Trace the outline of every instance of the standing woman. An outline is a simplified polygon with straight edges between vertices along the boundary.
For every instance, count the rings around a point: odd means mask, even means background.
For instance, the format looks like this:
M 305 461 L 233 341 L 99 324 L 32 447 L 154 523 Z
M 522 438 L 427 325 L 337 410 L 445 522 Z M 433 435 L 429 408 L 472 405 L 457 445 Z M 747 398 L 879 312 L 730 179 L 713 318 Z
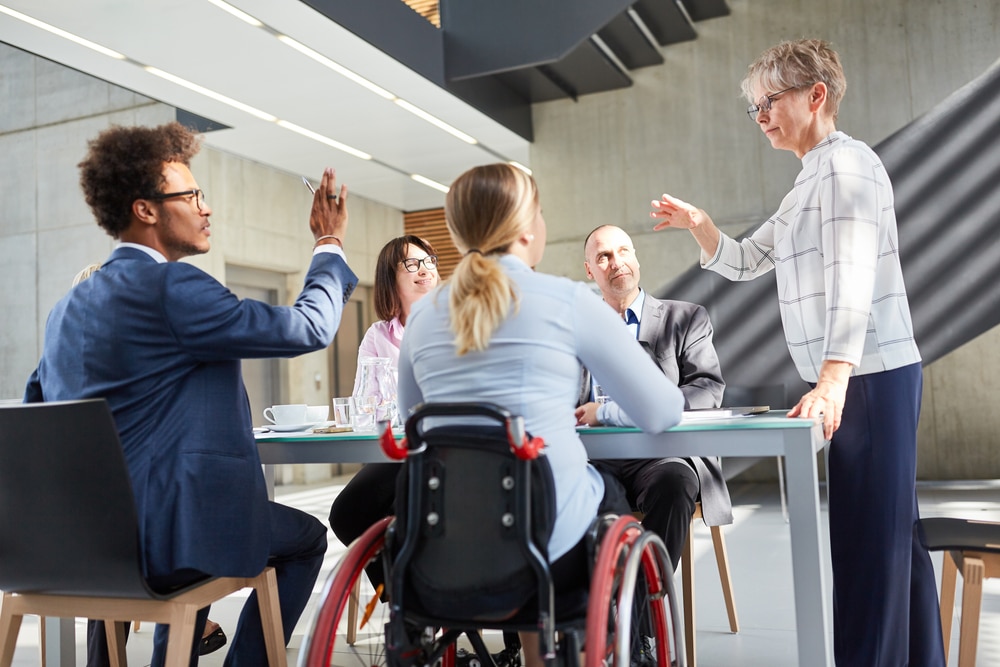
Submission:
M 374 305 L 378 319 L 367 331 L 359 347 L 359 358 L 367 356 L 390 358 L 393 371 L 398 369 L 399 351 L 408 317 L 413 304 L 436 287 L 439 281 L 436 252 L 430 243 L 414 235 L 405 235 L 391 240 L 381 250 L 376 263 L 374 287 Z M 337 496 L 332 505 L 329 520 L 333 532 L 343 544 L 348 545 L 376 521 L 391 514 L 395 496 L 395 480 L 399 467 L 399 463 L 373 463 L 363 467 Z M 358 394 L 361 378 L 361 366 L 359 363 L 353 394 Z
M 750 280 L 774 269 L 785 338 L 800 375 L 813 387 L 788 414 L 807 418 L 822 417 L 825 436 L 830 439 L 828 478 L 829 515 L 834 581 L 834 649 L 838 666 L 945 665 L 933 569 L 927 551 L 921 546 L 915 485 L 917 425 L 921 399 L 922 373 L 900 266 L 892 187 L 879 158 L 868 146 L 835 129 L 835 122 L 846 82 L 837 53 L 823 40 L 798 40 L 769 48 L 750 66 L 742 85 L 750 116 L 775 148 L 794 152 L 804 166 L 775 214 L 741 243 L 721 233 L 705 211 L 666 194 L 652 202 L 656 228 L 688 228 L 701 248 L 701 265 L 733 280 Z

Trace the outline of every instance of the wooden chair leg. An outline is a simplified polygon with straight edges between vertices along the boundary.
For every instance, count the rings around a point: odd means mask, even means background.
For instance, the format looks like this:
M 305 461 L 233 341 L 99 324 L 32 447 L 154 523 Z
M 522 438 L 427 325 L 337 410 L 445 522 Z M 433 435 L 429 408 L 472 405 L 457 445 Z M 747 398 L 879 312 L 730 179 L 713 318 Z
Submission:
M 269 667 L 287 667 L 287 656 L 285 648 L 285 636 L 281 616 L 276 577 L 276 573 L 273 567 L 268 567 L 253 580 L 253 586 L 256 591 L 264 635 Z
M 941 589 L 940 594 L 940 616 L 942 631 L 943 644 L 945 651 L 945 661 L 946 667 L 949 656 L 953 622 L 957 576 L 957 568 L 955 560 L 956 554 L 947 550 L 943 552 Z
M 727 550 L 724 536 L 720 526 L 712 526 L 711 531 L 714 549 L 727 611 L 731 633 L 739 633 L 739 624 L 735 604 Z
M 115 622 L 109 619 L 104 620 L 110 667 L 127 667 L 126 640 L 125 630 L 127 626 L 127 622 Z
M 12 661 L 23 616 L 12 612 L 10 608 L 9 593 L 2 593 L 0 600 L 0 667 L 10 667 Z
M 133 626 L 132 628 L 133 632 L 138 632 L 141 626 L 141 622 L 139 621 L 135 621 L 133 622 Z
M 360 576 L 354 586 L 350 594 L 348 604 L 348 623 L 346 637 L 347 644 L 352 646 L 356 643 L 358 626 L 358 616 L 361 582 Z
M 165 667 L 189 667 L 196 623 L 197 609 L 186 605 L 178 605 L 173 613 L 169 626 L 168 640 L 165 661 Z
M 694 520 L 693 518 L 681 557 L 682 584 L 684 601 L 684 626 L 687 661 L 688 667 L 696 667 L 695 601 L 694 580 L 694 552 L 692 534 Z
M 39 645 L 40 667 L 46 667 L 46 641 L 45 616 L 38 616 L 39 629 L 38 627 L 39 635 Z
M 982 595 L 982 587 L 985 570 L 985 565 L 982 559 L 963 555 L 963 589 L 959 647 L 959 667 L 975 667 L 975 663 Z

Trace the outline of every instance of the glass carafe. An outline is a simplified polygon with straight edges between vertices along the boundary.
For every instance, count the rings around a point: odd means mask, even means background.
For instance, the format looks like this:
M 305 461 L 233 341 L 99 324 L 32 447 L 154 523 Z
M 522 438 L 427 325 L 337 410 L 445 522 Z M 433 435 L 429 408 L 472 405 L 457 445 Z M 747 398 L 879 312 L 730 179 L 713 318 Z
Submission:
M 374 431 L 376 422 L 389 421 L 396 427 L 399 423 L 397 404 L 397 386 L 395 372 L 391 365 L 391 360 L 386 357 L 361 357 L 359 361 L 360 381 L 355 399 L 355 408 L 354 431 Z

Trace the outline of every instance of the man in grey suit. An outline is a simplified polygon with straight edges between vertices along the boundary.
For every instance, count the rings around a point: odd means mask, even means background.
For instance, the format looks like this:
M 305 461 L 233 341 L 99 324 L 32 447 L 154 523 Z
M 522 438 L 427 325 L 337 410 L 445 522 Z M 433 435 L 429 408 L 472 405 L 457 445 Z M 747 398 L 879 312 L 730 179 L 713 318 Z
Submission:
M 171 590 L 211 576 L 256 576 L 268 563 L 275 567 L 286 644 L 313 589 L 327 546 L 326 527 L 309 514 L 268 500 L 241 374 L 241 358 L 290 357 L 329 346 L 357 280 L 346 262 L 341 243 L 347 229 L 346 187 L 337 192 L 333 169 L 327 169 L 313 199 L 309 227 L 316 242 L 301 292 L 291 306 L 274 306 L 236 296 L 213 277 L 180 259 L 210 251 L 211 209 L 188 164 L 199 148 L 197 137 L 176 122 L 157 127 L 111 127 L 93 140 L 81 166 L 81 187 L 99 225 L 119 243 L 99 271 L 75 287 L 55 305 L 47 321 L 42 356 L 25 389 L 25 402 L 105 398 L 116 422 L 135 497 L 145 577 L 154 590 Z M 230 667 L 261 664 L 266 654 L 255 593 L 244 606 L 226 662 Z M 88 665 L 107 663 L 107 649 L 98 623 L 88 629 Z M 166 626 L 156 626 L 152 666 L 163 665 L 167 641 Z M 208 608 L 198 612 L 195 638 L 201 638 Z
M 625 325 L 633 329 L 639 342 L 668 378 L 677 383 L 685 398 L 685 409 L 719 407 L 725 387 L 718 358 L 712 342 L 713 330 L 706 310 L 700 305 L 685 302 L 654 299 L 639 287 L 640 269 L 631 237 L 619 227 L 604 224 L 592 231 L 585 241 L 585 266 L 588 277 L 596 282 L 606 303 L 622 316 Z M 612 474 L 623 482 L 631 507 L 644 513 L 643 525 L 663 538 L 675 569 L 686 540 L 696 501 L 701 500 L 704 520 L 710 526 L 727 524 L 733 521 L 730 496 L 717 457 L 668 458 L 663 459 L 594 461 L 594 465 Z M 633 423 L 613 401 L 601 404 L 590 401 L 580 406 L 576 413 L 579 424 L 629 426 Z

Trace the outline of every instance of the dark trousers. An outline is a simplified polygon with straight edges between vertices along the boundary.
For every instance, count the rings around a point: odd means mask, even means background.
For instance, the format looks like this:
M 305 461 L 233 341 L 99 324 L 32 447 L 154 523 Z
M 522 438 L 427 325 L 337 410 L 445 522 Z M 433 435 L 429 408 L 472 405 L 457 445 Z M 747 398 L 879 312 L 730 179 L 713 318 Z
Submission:
M 393 514 L 396 495 L 396 480 L 401 467 L 400 463 L 369 463 L 362 467 L 352 478 L 334 500 L 329 517 L 330 525 L 335 535 L 344 545 L 348 545 L 378 520 Z
M 689 532 L 690 523 L 700 491 L 700 481 L 694 468 L 684 459 L 668 458 L 643 460 L 602 460 L 591 462 L 601 472 L 615 477 L 625 489 L 627 500 L 631 509 L 644 513 L 643 526 L 656 534 L 664 541 L 674 569 L 676 569 Z
M 919 517 L 915 487 L 916 459 L 916 432 L 921 400 L 922 372 L 919 363 L 898 369 L 850 378 L 841 425 L 834 435 L 829 449 L 828 490 L 834 602 L 834 648 L 836 664 L 846 667 L 916 667 L 945 665 L 937 594 L 931 558 L 918 539 Z
M 275 568 L 284 638 L 286 646 L 313 590 L 328 544 L 326 528 L 322 523 L 307 513 L 276 503 L 270 503 L 271 548 L 267 564 Z M 267 667 L 266 651 L 256 591 L 249 596 L 243 608 L 224 663 L 226 667 Z M 151 667 L 162 667 L 165 661 L 168 636 L 168 626 L 157 625 L 154 634 L 154 644 Z M 209 611 L 207 607 L 198 612 L 190 665 L 194 667 L 198 661 L 198 641 L 202 636 Z M 90 662 L 92 640 L 97 640 L 88 627 L 88 667 L 98 667 Z M 104 655 L 106 660 L 107 649 L 105 644 Z M 100 626 L 103 634 L 103 624 L 93 623 Z

